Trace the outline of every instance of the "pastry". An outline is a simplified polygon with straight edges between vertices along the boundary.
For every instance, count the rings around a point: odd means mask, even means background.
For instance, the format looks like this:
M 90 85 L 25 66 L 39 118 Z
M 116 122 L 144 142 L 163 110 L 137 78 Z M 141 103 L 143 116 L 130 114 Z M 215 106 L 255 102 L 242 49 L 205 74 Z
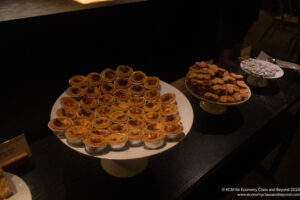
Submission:
M 103 82 L 100 87 L 103 94 L 113 94 L 115 91 L 115 84 L 107 82 Z
M 99 102 L 97 98 L 87 97 L 85 97 L 81 99 L 80 102 L 80 107 L 89 109 L 93 109 L 97 107 L 99 103 Z
M 91 120 L 95 117 L 95 112 L 93 110 L 86 108 L 80 108 L 78 111 L 78 117 L 82 117 L 81 118 L 83 117 L 88 119 Z
M 86 92 L 85 96 L 88 97 L 96 98 L 99 97 L 100 93 L 100 91 L 99 87 L 95 86 L 89 86 L 86 88 Z
M 99 73 L 95 72 L 92 72 L 87 75 L 87 80 L 90 86 L 97 86 L 99 85 L 101 81 L 101 77 Z
M 62 136 L 67 129 L 72 126 L 73 122 L 70 118 L 58 117 L 56 118 L 54 118 L 49 121 L 48 126 L 53 132 L 54 133 L 60 136 Z
M 129 109 L 129 106 L 127 102 L 123 101 L 117 101 L 113 103 L 111 107 L 113 111 L 125 111 Z
M 128 102 L 130 106 L 143 106 L 145 103 L 145 99 L 142 97 L 137 96 L 133 96 L 129 98 L 129 102 Z
M 127 133 L 128 138 L 130 145 L 134 146 L 138 146 L 142 144 L 143 142 L 142 138 L 144 133 L 142 129 L 130 129 Z
M 79 145 L 83 144 L 83 141 L 86 136 L 87 136 L 89 131 L 87 127 L 83 126 L 71 126 L 65 133 L 65 137 L 66 135 L 67 141 L 71 144 L 75 145 Z
M 126 89 L 130 87 L 131 83 L 129 79 L 127 78 L 120 78 L 116 79 L 114 83 L 116 88 L 119 89 Z
M 157 89 L 159 85 L 160 81 L 158 77 L 154 76 L 149 76 L 145 79 L 144 83 L 145 87 L 149 89 Z
M 143 119 L 139 118 L 132 118 L 134 119 L 129 119 L 127 123 L 127 126 L 128 130 L 133 129 L 142 129 L 144 127 L 145 123 Z
M 119 89 L 121 90 L 116 90 L 114 93 L 115 98 L 121 101 L 128 101 L 130 96 L 128 91 L 123 89 Z
M 160 97 L 160 103 L 165 104 L 173 103 L 175 101 L 176 95 L 173 93 L 166 93 L 161 96 Z
M 133 71 L 133 70 L 130 66 L 126 65 L 119 65 L 116 70 L 117 73 L 119 77 L 126 77 L 130 76 Z
M 135 95 L 140 96 L 144 95 L 145 91 L 146 90 L 144 86 L 140 85 L 132 85 L 131 87 L 130 85 L 129 91 L 131 95 Z
M 145 133 L 142 137 L 142 141 L 143 139 L 146 148 L 152 149 L 156 149 L 161 147 L 164 143 L 165 136 L 162 132 L 158 131 L 159 132 L 155 132 Z
M 95 109 L 95 113 L 97 117 L 108 117 L 111 113 L 111 108 L 107 106 L 103 105 L 101 106 L 100 106 Z
M 72 86 L 77 87 L 82 87 L 87 85 L 88 83 L 87 78 L 85 76 L 81 75 L 76 75 L 72 76 L 69 80 L 69 84 Z
M 118 123 L 126 123 L 128 119 L 128 117 L 126 113 L 121 111 L 115 111 L 117 112 L 112 112 L 110 116 L 110 118 L 113 122 Z
M 159 122 L 161 118 L 161 114 L 158 112 L 148 112 L 144 114 L 144 117 L 145 121 L 150 122 L 148 123 Z
M 111 134 L 114 133 L 126 133 L 127 129 L 126 125 L 125 124 L 117 123 L 118 124 L 114 124 L 109 127 L 108 130 Z
M 8 180 L 4 175 L 3 177 L 3 173 L 0 177 L 0 199 L 6 199 L 8 198 L 13 194 L 12 189 Z M 3 170 L 1 169 L 0 169 L 1 171 Z
M 74 99 L 75 98 L 69 97 L 64 97 L 60 99 L 61 106 L 64 107 L 76 110 L 79 106 L 79 102 Z
M 163 124 L 168 123 L 173 123 L 181 121 L 180 120 L 180 116 L 176 114 L 172 114 L 170 115 L 169 115 L 162 117 L 162 122 Z
M 116 71 L 110 68 L 107 68 L 103 70 L 101 74 L 102 80 L 106 82 L 112 82 L 117 78 L 117 74 Z
M 127 112 L 129 117 L 133 118 L 142 117 L 144 113 L 144 110 L 142 108 L 138 107 L 131 107 Z
M 151 90 L 147 90 L 145 93 L 144 98 L 149 101 L 156 100 L 160 97 L 160 93 L 159 90 L 155 89 L 149 89 Z
M 219 99 L 219 96 L 216 94 L 209 92 L 205 92 L 204 95 L 205 98 L 209 100 L 216 101 Z
M 144 111 L 147 112 L 154 112 L 159 110 L 160 108 L 160 103 L 156 101 L 148 101 L 144 106 Z
M 166 135 L 168 139 L 175 139 L 181 134 L 183 129 L 182 125 L 178 124 L 180 123 L 174 122 L 172 123 L 167 123 L 163 125 L 163 129 L 162 129 L 163 131 Z
M 111 148 L 111 149 L 115 150 L 119 150 L 125 147 L 126 143 L 127 143 L 128 137 L 124 134 L 116 133 L 114 133 L 110 135 L 107 138 L 107 140 Z
M 99 135 L 90 135 L 84 139 L 83 142 L 85 144 L 85 148 L 87 152 L 91 154 L 95 154 L 99 153 L 105 149 L 107 145 L 107 141 L 103 136 Z
M 219 101 L 222 103 L 231 103 L 235 102 L 235 100 L 232 96 L 222 95 L 224 96 L 220 96 Z
M 109 118 L 105 117 L 101 117 L 97 118 L 94 118 L 92 121 L 92 126 L 95 128 L 106 128 L 110 126 L 111 124 L 111 120 L 110 122 Z
M 66 92 L 70 97 L 77 98 L 83 97 L 85 95 L 86 91 L 84 88 L 71 86 L 72 87 L 67 88 Z
M 145 126 L 144 130 L 146 134 L 151 133 L 157 132 L 161 132 L 163 127 L 161 123 L 157 122 L 153 123 L 151 123 Z
M 169 115 L 173 114 L 177 112 L 177 105 L 173 104 L 162 104 L 161 109 L 161 114 L 164 115 Z
M 109 105 L 113 104 L 114 100 L 115 100 L 114 96 L 113 96 L 110 94 L 102 94 L 104 95 L 100 95 L 98 99 L 99 100 L 99 104 L 102 105 Z
M 132 73 L 130 77 L 130 80 L 133 82 L 131 83 L 138 84 L 142 84 L 146 78 L 146 74 L 144 72 L 140 71 L 136 71 Z
M 89 130 L 92 126 L 92 124 L 90 120 L 84 117 L 81 117 L 77 118 L 77 119 L 73 121 L 73 125 L 76 126 L 84 126 L 88 128 Z
M 106 137 L 110 134 L 109 133 L 106 129 L 96 128 L 92 128 L 91 130 L 90 128 L 89 135 L 100 135 L 104 137 Z
M 58 117 L 62 117 L 71 118 L 73 120 L 75 120 L 77 117 L 77 112 L 73 109 L 65 107 L 63 107 L 59 108 L 56 112 L 56 114 Z

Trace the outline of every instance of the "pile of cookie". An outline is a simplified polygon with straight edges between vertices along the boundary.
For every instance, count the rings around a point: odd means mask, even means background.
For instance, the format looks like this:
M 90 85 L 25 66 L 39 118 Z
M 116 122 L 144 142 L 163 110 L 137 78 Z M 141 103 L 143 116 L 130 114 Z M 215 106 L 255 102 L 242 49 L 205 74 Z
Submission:
M 200 62 L 196 62 L 191 66 L 189 67 L 189 71 L 186 76 L 186 82 L 188 89 L 197 95 L 205 99 L 216 102 L 225 103 L 237 103 L 249 98 L 250 92 L 248 87 L 243 80 L 243 75 L 236 74 L 229 71 L 214 64 L 210 64 L 206 62 L 202 61 Z

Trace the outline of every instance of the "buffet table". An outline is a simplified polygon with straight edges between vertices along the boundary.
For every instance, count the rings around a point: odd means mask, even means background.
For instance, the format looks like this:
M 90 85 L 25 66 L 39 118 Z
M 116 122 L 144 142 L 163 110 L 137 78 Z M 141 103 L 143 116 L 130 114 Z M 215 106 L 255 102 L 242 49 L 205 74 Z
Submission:
M 148 167 L 140 174 L 131 178 L 117 178 L 109 175 L 101 168 L 99 160 L 79 153 L 72 150 L 65 145 L 52 133 L 46 137 L 30 144 L 32 155 L 29 164 L 12 172 L 22 178 L 28 185 L 31 191 L 33 200 L 54 199 L 84 199 L 88 198 L 115 199 L 139 198 L 148 199 L 179 199 L 188 197 L 190 194 L 202 196 L 208 195 L 212 197 L 221 191 L 220 187 L 228 187 L 240 172 L 233 170 L 255 167 L 257 163 L 264 155 L 284 138 L 292 134 L 286 129 L 294 120 L 293 115 L 288 115 L 285 111 L 300 98 L 300 75 L 292 70 L 284 70 L 286 74 L 282 78 L 271 81 L 266 88 L 251 88 L 252 94 L 251 98 L 243 104 L 229 108 L 224 115 L 210 115 L 199 108 L 199 101 L 189 94 L 185 87 L 183 78 L 171 83 L 188 97 L 193 107 L 194 117 L 192 129 L 183 140 L 174 147 L 157 155 L 150 157 Z M 220 65 L 237 73 L 241 73 L 238 63 L 227 63 Z M 45 124 L 43 131 L 50 131 Z M 281 120 L 283 115 L 285 120 Z

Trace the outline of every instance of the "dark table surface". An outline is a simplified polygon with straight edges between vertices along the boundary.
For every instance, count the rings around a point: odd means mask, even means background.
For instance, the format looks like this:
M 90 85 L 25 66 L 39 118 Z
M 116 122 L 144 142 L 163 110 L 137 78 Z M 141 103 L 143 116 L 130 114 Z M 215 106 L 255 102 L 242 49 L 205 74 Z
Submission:
M 131 178 L 121 179 L 110 176 L 102 169 L 98 159 L 80 154 L 65 146 L 55 135 L 51 134 L 46 125 L 40 130 L 49 132 L 49 135 L 30 144 L 32 155 L 29 162 L 21 168 L 11 171 L 19 176 L 28 184 L 34 200 L 59 199 L 84 199 L 97 197 L 103 199 L 139 198 L 148 199 L 171 199 L 186 198 L 192 191 L 200 190 L 210 184 L 213 189 L 220 190 L 218 183 L 223 184 L 230 179 L 233 179 L 237 172 L 229 173 L 226 169 L 230 160 L 235 160 L 235 167 L 242 168 L 243 164 L 247 164 L 256 156 L 261 154 L 266 147 L 280 142 L 286 131 L 281 131 L 272 132 L 271 129 L 266 129 L 270 123 L 281 127 L 286 130 L 288 125 L 286 121 L 274 122 L 274 120 L 283 114 L 285 110 L 298 100 L 300 96 L 300 75 L 290 70 L 286 70 L 283 78 L 270 81 L 268 87 L 259 89 L 251 87 L 252 95 L 248 102 L 238 106 L 230 107 L 224 115 L 210 115 L 199 109 L 199 101 L 187 93 L 182 79 L 171 83 L 176 87 L 180 89 L 189 99 L 193 107 L 195 116 L 192 129 L 189 133 L 179 144 L 167 151 L 151 157 L 147 168 L 140 174 Z M 236 72 L 240 72 L 239 66 L 235 63 L 225 63 L 224 67 Z M 51 117 L 49 112 L 42 117 Z

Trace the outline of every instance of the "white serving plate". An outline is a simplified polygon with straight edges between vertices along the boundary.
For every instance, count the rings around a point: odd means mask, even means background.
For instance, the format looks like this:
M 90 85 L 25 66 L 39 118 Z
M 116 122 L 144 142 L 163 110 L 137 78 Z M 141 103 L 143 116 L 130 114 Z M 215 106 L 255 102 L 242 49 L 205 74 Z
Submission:
M 30 190 L 26 183 L 19 177 L 13 174 L 6 172 L 4 172 L 4 175 L 7 179 L 11 187 L 13 193 L 12 197 L 11 195 L 8 199 L 5 200 L 32 200 L 32 198 Z

